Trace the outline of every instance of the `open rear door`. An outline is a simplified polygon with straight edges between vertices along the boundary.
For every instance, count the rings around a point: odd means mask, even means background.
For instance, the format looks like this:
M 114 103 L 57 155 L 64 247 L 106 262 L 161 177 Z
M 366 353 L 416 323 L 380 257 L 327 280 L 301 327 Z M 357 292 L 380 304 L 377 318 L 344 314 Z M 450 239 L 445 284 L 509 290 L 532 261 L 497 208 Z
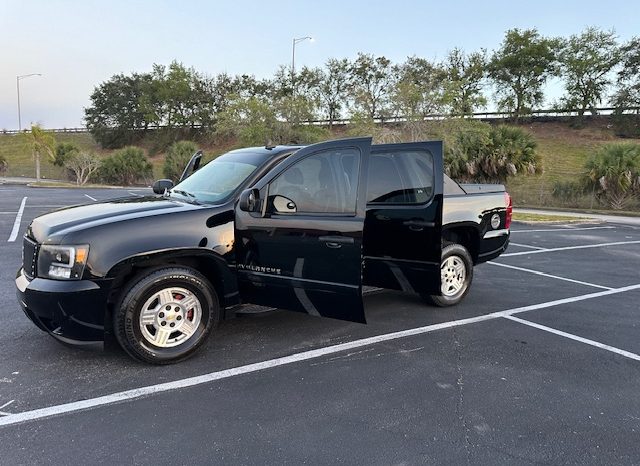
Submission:
M 443 196 L 443 146 L 441 141 L 425 142 L 373 146 L 370 157 L 367 196 L 367 208 L 364 232 L 364 284 L 417 293 L 440 295 L 440 277 Z
M 251 203 L 240 201 L 236 208 L 235 219 L 235 244 L 237 255 L 237 273 L 241 295 L 244 301 L 322 316 L 364 323 L 365 318 L 362 300 L 362 247 L 366 200 L 366 183 L 371 138 L 358 138 L 321 143 L 301 149 L 284 161 L 251 189 Z

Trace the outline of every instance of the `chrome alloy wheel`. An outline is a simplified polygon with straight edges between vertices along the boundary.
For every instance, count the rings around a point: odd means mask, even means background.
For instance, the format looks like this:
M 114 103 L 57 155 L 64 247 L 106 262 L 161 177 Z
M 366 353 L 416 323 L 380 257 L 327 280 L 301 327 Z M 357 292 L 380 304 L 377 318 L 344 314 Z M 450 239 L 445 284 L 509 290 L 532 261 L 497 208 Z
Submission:
M 183 343 L 191 337 L 199 327 L 202 317 L 202 306 L 196 295 L 187 289 L 178 287 L 172 287 L 163 289 L 152 295 L 145 303 L 140 313 L 139 326 L 143 336 L 147 341 L 157 347 L 166 348 L 174 347 Z
M 443 296 L 451 297 L 464 290 L 466 279 L 466 270 L 464 261 L 458 256 L 452 255 L 443 260 L 441 267 L 441 291 Z

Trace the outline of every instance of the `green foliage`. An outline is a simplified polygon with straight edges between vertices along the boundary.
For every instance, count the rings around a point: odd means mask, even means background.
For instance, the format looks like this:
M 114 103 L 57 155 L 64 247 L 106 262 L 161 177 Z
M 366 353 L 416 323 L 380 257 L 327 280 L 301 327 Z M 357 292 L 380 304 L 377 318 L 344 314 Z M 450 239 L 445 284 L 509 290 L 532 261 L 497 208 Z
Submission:
M 530 111 L 533 107 L 541 104 L 544 100 L 543 87 L 549 77 L 556 72 L 556 52 L 559 43 L 557 39 L 542 38 L 536 29 L 512 29 L 507 31 L 504 39 L 499 50 L 494 52 L 489 64 L 489 74 L 497 89 L 498 104 L 501 109 L 513 112 L 516 120 Z
M 620 49 L 622 67 L 618 73 L 617 84 L 617 89 L 611 101 L 616 108 L 614 115 L 614 123 L 617 134 L 623 137 L 640 137 L 640 110 L 636 109 L 640 106 L 640 35 L 631 40 Z M 630 107 L 636 107 L 635 111 L 631 113 L 625 111 Z
M 529 175 L 541 171 L 539 159 L 536 153 L 536 142 L 530 134 L 517 127 L 503 126 L 493 127 L 484 123 L 470 121 L 459 125 L 446 145 L 445 164 L 445 170 L 453 178 L 463 181 L 498 183 L 504 183 L 508 178 L 517 174 Z
M 150 181 L 153 175 L 152 170 L 152 166 L 144 154 L 143 150 L 137 147 L 129 146 L 117 151 L 112 155 L 104 159 L 98 171 L 97 176 L 103 182 L 121 185 L 132 185 L 142 181 L 146 182 Z
M 61 142 L 56 145 L 55 150 L 53 157 L 52 163 L 56 166 L 62 167 L 68 159 L 74 156 L 79 152 L 79 148 L 73 143 L 69 143 Z
M 589 109 L 595 114 L 595 107 L 602 102 L 605 90 L 610 83 L 610 71 L 620 62 L 620 52 L 614 31 L 602 31 L 590 26 L 578 35 L 573 35 L 562 42 L 559 55 L 559 62 L 561 75 L 565 83 L 566 94 L 563 100 L 566 108 L 577 108 L 581 117 Z
M 171 179 L 175 182 L 178 181 L 186 165 L 195 152 L 199 149 L 195 142 L 189 141 L 179 141 L 170 146 L 166 154 L 163 169 L 163 173 L 166 178 Z
M 617 210 L 622 209 L 640 196 L 640 144 L 628 143 L 614 143 L 603 146 L 589 158 L 585 165 L 586 174 L 585 181 L 588 188 L 594 190 L 599 201 Z
M 443 99 L 452 115 L 468 115 L 486 106 L 487 101 L 483 93 L 483 84 L 486 73 L 487 61 L 486 50 L 482 49 L 478 52 L 467 53 L 455 47 L 448 55 L 444 65 L 445 76 L 443 80 L 444 90 Z
M 349 76 L 350 64 L 347 59 L 329 59 L 325 65 L 325 70 L 317 70 L 318 76 L 318 84 L 316 89 L 320 104 L 324 109 L 325 115 L 329 121 L 329 128 L 332 128 L 335 120 L 339 118 L 347 100 L 349 91 Z
M 25 143 L 30 150 L 35 161 L 36 171 L 36 178 L 39 182 L 41 178 L 41 162 L 42 156 L 45 156 L 48 161 L 53 161 L 55 157 L 55 138 L 52 133 L 46 131 L 37 125 L 32 125 L 31 130 L 25 133 L 24 134 Z
M 279 122 L 275 111 L 267 100 L 256 97 L 244 98 L 237 96 L 224 111 L 219 114 L 216 129 L 217 138 L 224 141 L 236 140 L 244 146 L 259 145 L 264 145 L 274 140 L 278 133 Z
M 378 57 L 368 54 L 359 53 L 357 59 L 351 64 L 350 71 L 350 92 L 356 111 L 367 114 L 371 118 L 384 117 L 387 113 L 390 96 L 389 94 L 392 87 L 393 77 L 391 61 L 383 56 Z

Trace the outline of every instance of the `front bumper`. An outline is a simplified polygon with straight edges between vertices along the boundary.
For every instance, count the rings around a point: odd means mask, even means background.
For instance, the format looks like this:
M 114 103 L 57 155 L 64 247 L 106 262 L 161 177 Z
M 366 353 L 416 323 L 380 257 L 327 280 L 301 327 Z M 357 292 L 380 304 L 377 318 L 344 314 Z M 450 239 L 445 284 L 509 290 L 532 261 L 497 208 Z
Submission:
M 25 314 L 38 327 L 63 343 L 80 346 L 102 348 L 104 341 L 104 324 L 107 307 L 107 298 L 110 290 L 111 280 L 89 280 L 67 281 L 38 278 L 30 280 L 25 276 L 23 269 L 19 269 L 15 281 L 18 300 Z

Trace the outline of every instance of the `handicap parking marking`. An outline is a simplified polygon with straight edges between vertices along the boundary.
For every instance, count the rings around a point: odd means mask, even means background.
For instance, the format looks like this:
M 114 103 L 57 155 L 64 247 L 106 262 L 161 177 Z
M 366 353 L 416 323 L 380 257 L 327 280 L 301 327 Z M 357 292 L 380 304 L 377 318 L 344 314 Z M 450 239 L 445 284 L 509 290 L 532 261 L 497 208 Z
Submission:
M 22 200 L 14 222 L 13 228 L 9 237 L 7 241 L 10 242 L 15 242 L 16 239 L 19 232 L 22 218 L 26 203 L 28 197 L 24 197 Z
M 525 306 L 469 318 L 456 320 L 383 334 L 293 354 L 260 362 L 158 384 L 141 387 L 98 397 L 17 413 L 0 418 L 0 426 L 8 426 L 90 409 L 138 399 L 160 393 L 191 387 L 246 374 L 318 358 L 328 355 L 407 337 L 431 333 L 437 331 L 506 317 L 522 313 L 600 297 L 622 293 L 640 289 L 640 284 L 634 285 Z
M 640 239 L 635 241 L 626 241 L 603 243 L 586 245 L 570 246 L 554 248 L 546 248 L 538 250 L 516 252 L 512 253 L 506 253 L 501 255 L 500 257 L 509 257 L 534 254 L 555 252 L 562 251 L 584 249 L 596 248 L 612 246 L 627 245 L 636 244 L 640 244 Z
M 574 283 L 608 290 L 612 290 L 613 288 L 582 281 L 555 275 L 550 274 L 540 271 L 509 265 L 492 261 L 488 261 L 487 264 L 497 266 L 529 273 L 549 278 L 552 278 L 565 281 Z
M 509 315 L 510 316 L 504 316 L 505 319 L 535 328 L 573 340 L 589 345 L 615 353 L 633 360 L 640 361 L 640 355 L 618 348 L 608 345 L 576 335 L 543 325 L 530 321 Z

